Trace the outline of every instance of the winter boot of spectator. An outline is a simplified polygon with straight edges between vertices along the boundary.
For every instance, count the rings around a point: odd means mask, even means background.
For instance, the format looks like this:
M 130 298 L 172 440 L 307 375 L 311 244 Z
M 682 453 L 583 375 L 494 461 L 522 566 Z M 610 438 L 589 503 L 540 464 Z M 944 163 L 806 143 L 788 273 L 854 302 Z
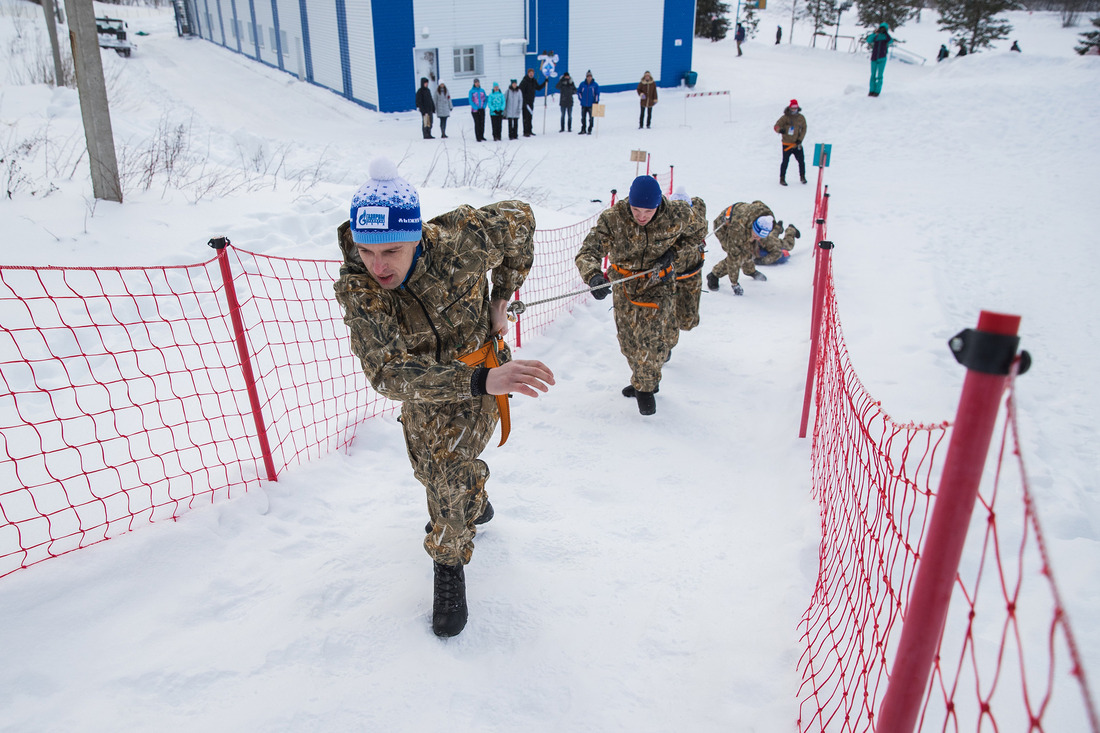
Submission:
M 435 562 L 434 569 L 433 631 L 438 637 L 453 637 L 460 633 L 465 627 L 468 617 L 464 571 L 463 565 L 445 565 Z
M 733 285 L 733 291 L 735 295 L 740 296 L 744 294 L 743 288 L 738 282 Z
M 801 237 L 800 231 L 793 225 L 788 225 L 786 234 L 793 234 L 794 238 L 797 239 Z
M 495 511 L 491 503 L 487 500 L 485 509 L 483 511 L 474 522 L 475 525 L 480 525 L 488 523 L 495 515 Z M 433 526 L 431 520 L 425 526 L 425 533 L 431 533 Z
M 780 185 L 785 186 L 789 185 L 785 182 L 785 177 L 780 176 Z
M 802 184 L 806 184 L 808 183 L 807 179 L 804 175 L 800 175 L 800 180 Z
M 761 282 L 766 282 L 767 278 L 765 274 L 758 271 L 754 271 L 750 276 L 756 281 Z
M 712 273 L 708 273 L 706 277 L 707 286 L 709 290 L 714 291 L 719 290 L 719 278 Z

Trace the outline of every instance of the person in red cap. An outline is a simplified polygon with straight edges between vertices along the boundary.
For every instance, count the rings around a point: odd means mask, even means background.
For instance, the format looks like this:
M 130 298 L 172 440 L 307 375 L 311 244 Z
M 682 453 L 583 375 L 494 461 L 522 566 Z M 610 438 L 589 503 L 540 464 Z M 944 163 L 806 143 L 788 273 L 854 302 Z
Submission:
M 782 160 L 780 170 L 780 185 L 787 186 L 785 178 L 790 158 L 793 155 L 798 163 L 801 183 L 807 184 L 804 153 L 801 145 L 807 133 L 807 122 L 796 99 L 791 99 L 789 105 L 784 109 L 783 114 L 777 121 L 773 127 L 774 131 L 782 135 Z

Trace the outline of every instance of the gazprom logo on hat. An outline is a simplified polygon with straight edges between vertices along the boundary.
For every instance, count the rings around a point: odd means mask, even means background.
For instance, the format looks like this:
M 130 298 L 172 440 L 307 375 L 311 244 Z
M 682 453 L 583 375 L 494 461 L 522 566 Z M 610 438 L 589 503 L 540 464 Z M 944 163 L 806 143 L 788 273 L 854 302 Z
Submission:
M 364 206 L 358 208 L 356 216 L 356 229 L 362 230 L 367 229 L 389 229 L 389 207 L 383 206 Z

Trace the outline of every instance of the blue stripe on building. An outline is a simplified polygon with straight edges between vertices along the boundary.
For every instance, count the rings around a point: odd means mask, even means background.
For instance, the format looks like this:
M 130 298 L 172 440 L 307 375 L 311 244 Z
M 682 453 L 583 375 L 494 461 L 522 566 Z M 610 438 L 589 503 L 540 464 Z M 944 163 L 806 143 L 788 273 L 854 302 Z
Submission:
M 539 56 L 545 52 L 555 52 L 559 57 L 555 70 L 558 76 L 551 79 L 543 93 L 556 93 L 555 85 L 560 79 L 561 74 L 569 70 L 568 64 L 570 0 L 528 0 L 528 45 L 525 68 L 534 68 L 541 77 Z
M 665 1 L 664 6 L 662 52 L 661 71 L 660 76 L 661 82 L 660 86 L 678 86 L 686 73 L 691 68 L 694 27 L 694 3 Z M 680 45 L 676 45 L 676 40 L 680 40 Z
M 351 70 L 345 0 L 335 0 L 335 5 L 343 84 L 343 96 L 354 100 Z
M 386 3 L 384 14 L 375 6 L 372 17 L 375 54 L 374 63 L 378 93 L 378 110 L 406 110 L 415 108 L 416 83 L 413 50 L 415 46 L 415 35 L 413 9 L 413 0 L 391 0 Z
M 307 0 L 299 0 L 300 13 L 301 17 L 301 25 L 303 52 L 306 70 L 306 79 L 312 83 L 314 80 L 312 62 L 309 28 L 307 6 Z
M 281 26 L 279 16 L 277 0 L 271 0 L 273 24 L 275 35 L 275 48 L 277 55 L 277 65 L 280 70 L 286 70 L 283 57 L 284 51 L 282 47 L 282 41 Z

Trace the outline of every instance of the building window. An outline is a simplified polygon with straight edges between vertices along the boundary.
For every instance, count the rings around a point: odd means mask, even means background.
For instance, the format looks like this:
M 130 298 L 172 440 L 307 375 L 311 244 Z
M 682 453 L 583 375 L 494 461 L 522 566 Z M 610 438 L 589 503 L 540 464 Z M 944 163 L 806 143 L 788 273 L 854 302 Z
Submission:
M 479 44 L 478 46 L 460 47 L 453 48 L 454 73 L 454 77 L 473 76 L 478 75 L 483 73 L 482 64 L 482 48 Z

